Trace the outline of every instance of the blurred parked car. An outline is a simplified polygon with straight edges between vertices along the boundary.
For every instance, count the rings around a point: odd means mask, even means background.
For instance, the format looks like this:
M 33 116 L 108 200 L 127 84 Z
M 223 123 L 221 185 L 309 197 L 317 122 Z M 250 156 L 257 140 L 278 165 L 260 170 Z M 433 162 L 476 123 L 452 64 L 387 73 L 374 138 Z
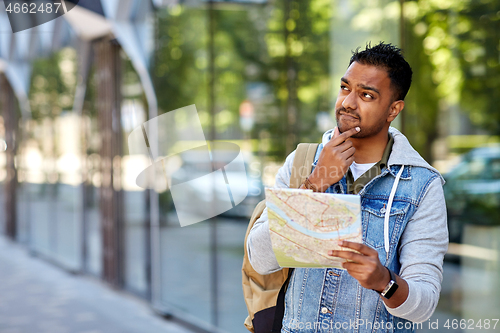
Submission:
M 448 215 L 448 222 L 450 238 L 450 242 L 461 243 L 464 225 L 468 224 L 483 225 L 487 226 L 500 225 L 500 145 L 482 147 L 474 149 L 463 155 L 460 162 L 449 172 L 444 177 L 447 182 L 444 187 L 444 192 L 446 200 Z

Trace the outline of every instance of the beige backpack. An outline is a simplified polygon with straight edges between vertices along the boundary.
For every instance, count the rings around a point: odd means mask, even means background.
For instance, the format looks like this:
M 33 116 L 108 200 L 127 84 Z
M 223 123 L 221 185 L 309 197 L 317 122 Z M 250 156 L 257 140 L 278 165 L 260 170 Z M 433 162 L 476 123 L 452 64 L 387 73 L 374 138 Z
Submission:
M 266 206 L 265 199 L 257 204 L 250 219 L 245 237 L 244 248 L 244 256 L 242 270 L 242 281 L 244 297 L 249 315 L 245 320 L 244 324 L 249 331 L 256 333 L 268 333 L 281 331 L 281 323 L 284 312 L 284 295 L 293 269 L 286 268 L 268 275 L 260 275 L 254 270 L 249 261 L 247 253 L 247 237 L 255 222 L 261 215 Z M 294 159 L 290 180 L 289 188 L 299 188 L 307 176 L 311 173 L 312 167 L 318 144 L 301 143 L 297 147 Z

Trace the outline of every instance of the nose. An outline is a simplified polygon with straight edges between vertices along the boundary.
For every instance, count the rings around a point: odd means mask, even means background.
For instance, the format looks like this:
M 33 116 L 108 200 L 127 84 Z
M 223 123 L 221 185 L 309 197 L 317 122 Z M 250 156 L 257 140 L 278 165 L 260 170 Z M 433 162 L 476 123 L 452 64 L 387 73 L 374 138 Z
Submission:
M 345 109 L 349 109 L 354 110 L 357 108 L 356 95 L 355 93 L 351 91 L 344 99 L 342 103 L 342 105 Z

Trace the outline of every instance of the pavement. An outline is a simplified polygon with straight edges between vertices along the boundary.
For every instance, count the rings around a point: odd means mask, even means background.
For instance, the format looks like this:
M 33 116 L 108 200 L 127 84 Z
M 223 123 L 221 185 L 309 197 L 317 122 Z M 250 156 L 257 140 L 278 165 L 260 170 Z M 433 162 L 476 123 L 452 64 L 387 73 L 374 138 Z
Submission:
M 114 290 L 99 280 L 88 276 L 71 274 L 39 258 L 31 256 L 24 246 L 0 236 L 0 333 L 7 333 L 165 333 L 191 333 L 195 332 L 174 321 L 167 320 L 155 314 L 147 302 L 124 291 Z

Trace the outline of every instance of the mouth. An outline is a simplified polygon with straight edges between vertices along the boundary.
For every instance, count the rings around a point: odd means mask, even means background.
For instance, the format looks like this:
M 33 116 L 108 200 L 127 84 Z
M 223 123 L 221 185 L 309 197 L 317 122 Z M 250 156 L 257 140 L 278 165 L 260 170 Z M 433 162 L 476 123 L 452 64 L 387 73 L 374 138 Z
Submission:
M 346 117 L 347 119 L 354 120 L 359 120 L 359 118 L 350 114 L 342 112 L 340 112 L 340 116 Z

